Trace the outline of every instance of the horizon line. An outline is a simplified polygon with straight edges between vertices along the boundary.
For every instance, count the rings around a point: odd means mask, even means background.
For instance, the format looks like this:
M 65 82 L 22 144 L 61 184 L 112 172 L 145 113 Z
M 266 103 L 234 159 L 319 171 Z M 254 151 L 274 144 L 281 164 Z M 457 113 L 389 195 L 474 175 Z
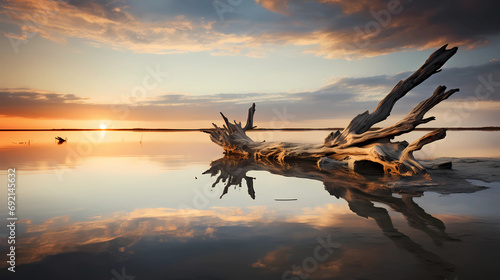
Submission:
M 200 132 L 213 130 L 215 128 L 117 128 L 95 129 L 60 128 L 56 128 L 50 129 L 42 128 L 40 129 L 0 129 L 0 132 L 27 132 L 56 131 L 121 131 L 144 132 Z M 430 131 L 442 128 L 452 131 L 500 131 L 500 126 L 485 126 L 483 127 L 429 127 L 415 128 L 414 131 Z M 249 131 L 311 131 L 337 130 L 341 131 L 345 128 L 335 127 L 329 128 L 255 128 Z M 373 127 L 368 130 L 377 130 L 383 127 Z

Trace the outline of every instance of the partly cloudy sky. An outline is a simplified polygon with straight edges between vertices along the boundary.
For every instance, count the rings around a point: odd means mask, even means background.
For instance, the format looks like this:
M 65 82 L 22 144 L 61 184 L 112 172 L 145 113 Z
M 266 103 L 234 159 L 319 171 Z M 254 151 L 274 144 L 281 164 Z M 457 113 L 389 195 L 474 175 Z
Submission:
M 393 117 L 401 116 L 432 93 L 439 84 L 462 90 L 430 112 L 438 118 L 427 126 L 479 126 L 498 125 L 500 102 L 500 2 L 485 0 L 430 1 L 344 0 L 109 0 L 60 0 L 0 0 L 0 128 L 97 128 L 103 121 L 116 127 L 195 127 L 209 127 L 212 122 L 220 123 L 218 112 L 223 111 L 233 119 L 244 120 L 246 110 L 254 101 L 257 105 L 256 124 L 260 127 L 322 127 L 345 126 L 352 117 L 366 110 L 373 110 L 378 102 L 399 81 L 418 69 L 431 53 L 444 44 L 460 47 L 458 53 L 445 65 L 444 69 L 411 92 L 396 105 Z

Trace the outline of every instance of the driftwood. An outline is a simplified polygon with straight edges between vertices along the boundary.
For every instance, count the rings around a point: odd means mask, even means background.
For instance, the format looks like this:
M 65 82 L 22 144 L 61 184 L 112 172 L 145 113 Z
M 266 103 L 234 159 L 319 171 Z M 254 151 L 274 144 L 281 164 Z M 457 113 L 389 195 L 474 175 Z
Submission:
M 408 115 L 395 124 L 387 127 L 374 130 L 370 130 L 373 125 L 387 119 L 395 103 L 412 89 L 434 74 L 439 72 L 446 61 L 456 53 L 457 48 L 446 49 L 447 44 L 433 53 L 421 67 L 409 77 L 396 85 L 371 113 L 367 111 L 354 117 L 350 123 L 342 132 L 338 131 L 330 133 L 321 145 L 281 142 L 255 142 L 245 132 L 254 128 L 253 121 L 255 110 L 255 103 L 250 107 L 246 124 L 243 128 L 240 122 L 230 123 L 226 117 L 221 113 L 225 123 L 222 128 L 214 124 L 214 129 L 206 130 L 213 142 L 224 148 L 226 154 L 237 154 L 258 159 L 263 158 L 271 158 L 282 163 L 289 160 L 317 160 L 320 168 L 326 165 L 346 165 L 356 171 L 370 170 L 401 175 L 412 175 L 425 172 L 425 168 L 413 157 L 413 152 L 420 149 L 425 145 L 445 137 L 446 129 L 438 129 L 429 133 L 411 144 L 405 141 L 397 142 L 390 141 L 395 137 L 412 131 L 418 125 L 432 121 L 434 117 L 423 118 L 429 110 L 459 90 L 455 89 L 447 90 L 445 86 L 439 86 L 430 97 L 419 104 L 408 113 Z
M 55 136 L 55 140 L 57 140 L 57 144 L 60 145 L 66 142 L 67 140 L 67 138 L 65 139 L 61 137 L 57 136 L 56 138 Z

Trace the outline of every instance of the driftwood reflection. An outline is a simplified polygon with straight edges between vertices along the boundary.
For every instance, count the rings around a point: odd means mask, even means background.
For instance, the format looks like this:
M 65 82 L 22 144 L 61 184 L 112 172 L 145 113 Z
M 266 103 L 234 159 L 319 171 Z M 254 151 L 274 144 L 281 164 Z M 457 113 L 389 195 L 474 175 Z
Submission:
M 394 227 L 388 211 L 384 208 L 375 206 L 375 202 L 385 204 L 395 211 L 401 213 L 407 221 L 409 226 L 423 232 L 431 238 L 436 245 L 440 246 L 447 241 L 460 241 L 446 233 L 444 223 L 440 220 L 425 212 L 412 198 L 422 196 L 424 190 L 430 189 L 437 192 L 452 193 L 454 188 L 449 184 L 457 185 L 461 184 L 463 188 L 458 188 L 459 192 L 464 192 L 463 184 L 468 185 L 467 193 L 483 189 L 460 179 L 450 182 L 447 176 L 440 181 L 439 175 L 434 177 L 430 174 L 417 177 L 403 178 L 396 177 L 368 175 L 363 175 L 341 167 L 321 171 L 314 162 L 295 162 L 288 164 L 284 164 L 267 160 L 257 160 L 226 156 L 212 162 L 210 168 L 203 173 L 218 177 L 213 184 L 213 188 L 220 182 L 225 183 L 221 198 L 226 194 L 231 186 L 241 187 L 244 179 L 250 196 L 255 199 L 254 178 L 247 175 L 249 171 L 256 170 L 267 171 L 271 173 L 289 177 L 306 178 L 323 182 L 326 191 L 331 195 L 346 200 L 351 211 L 359 216 L 373 219 L 384 234 L 400 248 L 410 253 L 429 268 L 429 270 L 442 277 L 453 277 L 455 268 L 453 264 L 448 262 L 437 255 L 427 250 Z

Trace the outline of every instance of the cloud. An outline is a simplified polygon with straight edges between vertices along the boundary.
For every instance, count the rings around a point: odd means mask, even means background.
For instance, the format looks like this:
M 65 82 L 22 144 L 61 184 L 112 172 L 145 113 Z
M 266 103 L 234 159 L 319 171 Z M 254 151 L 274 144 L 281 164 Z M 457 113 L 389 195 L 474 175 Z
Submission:
M 354 59 L 390 53 L 407 49 L 425 49 L 439 47 L 446 43 L 472 48 L 486 44 L 491 36 L 498 35 L 500 21 L 491 11 L 500 9 L 500 3 L 490 3 L 482 5 L 466 0 L 456 2 L 414 1 L 403 0 L 399 1 L 375 0 L 351 1 L 329 0 L 309 0 L 299 1 L 277 0 L 261 0 L 256 2 L 267 9 L 276 13 L 275 17 L 266 17 L 256 22 L 256 17 L 247 16 L 232 20 L 245 22 L 253 39 L 262 44 L 291 45 L 305 46 L 309 53 L 328 58 L 341 58 Z M 467 17 L 468 21 L 460 20 Z M 256 31 L 258 27 L 262 32 Z
M 155 53 L 159 54 L 207 51 L 215 55 L 235 55 L 262 56 L 281 47 L 293 45 L 303 47 L 307 53 L 327 58 L 357 59 L 385 54 L 403 50 L 436 48 L 446 43 L 472 48 L 488 44 L 491 38 L 499 34 L 500 18 L 495 14 L 500 8 L 500 2 L 494 1 L 475 2 L 469 0 L 451 1 L 398 1 L 376 0 L 369 1 L 313 0 L 294 1 L 284 0 L 265 0 L 247 1 L 223 11 L 222 21 L 217 15 L 217 11 L 210 1 L 95 1 L 74 0 L 67 2 L 43 0 L 22 0 L 18 1 L 1 1 L 2 13 L 1 21 L 18 26 L 18 32 L 4 32 L 4 36 L 16 39 L 27 39 L 29 34 L 37 33 L 44 38 L 63 43 L 70 38 L 81 38 L 87 40 L 89 44 L 142 53 Z
M 289 8 L 288 4 L 288 0 L 279 1 L 267 0 L 256 0 L 256 3 L 271 11 L 282 14 L 289 15 L 287 12 L 288 8 Z
M 126 235 L 127 241 L 122 246 L 130 248 L 145 236 L 161 236 L 164 242 L 180 240 L 186 242 L 193 239 L 197 240 L 214 239 L 218 237 L 217 229 L 232 226 L 241 227 L 268 224 L 275 220 L 273 213 L 264 207 L 256 206 L 243 209 L 226 207 L 222 208 L 213 208 L 208 210 L 159 208 L 139 209 L 126 213 L 119 212 L 113 213 L 108 217 L 97 217 L 95 221 L 71 222 L 69 215 L 48 219 L 41 225 L 34 224 L 29 220 L 22 220 L 27 226 L 27 234 L 20 237 L 26 246 L 18 253 L 23 256 L 22 264 L 42 261 L 46 256 L 78 251 L 82 246 L 101 243 L 102 244 L 113 245 L 112 241 L 123 240 Z M 3 263 L 0 267 L 6 267 Z M 195 224 L 193 228 L 190 223 Z
M 254 53 L 259 47 L 252 44 L 246 36 L 220 33 L 212 29 L 213 23 L 202 19 L 191 20 L 182 15 L 178 15 L 166 18 L 159 21 L 141 20 L 129 12 L 128 6 L 121 1 L 108 2 L 104 1 L 79 1 L 59 2 L 47 0 L 24 0 L 20 1 L 4 1 L 1 5 L 3 9 L 3 14 L 8 17 L 8 22 L 14 22 L 21 27 L 22 35 L 14 33 L 3 33 L 6 37 L 28 39 L 29 34 L 38 34 L 47 39 L 58 42 L 65 43 L 68 38 L 80 38 L 88 40 L 89 44 L 96 46 L 106 46 L 121 50 L 126 49 L 141 53 L 155 53 L 159 54 L 185 52 L 212 51 L 224 52 L 228 54 L 240 54 L 250 47 Z
M 258 103 L 258 118 L 267 121 L 283 114 L 293 115 L 295 120 L 342 119 L 350 119 L 357 114 L 369 110 L 373 110 L 381 99 L 400 81 L 409 76 L 412 72 L 404 72 L 391 76 L 387 75 L 364 77 L 343 77 L 319 89 L 312 91 L 289 93 L 252 93 L 238 94 L 224 93 L 209 95 L 192 95 L 184 93 L 168 93 L 145 100 L 132 100 L 128 103 L 120 104 L 96 104 L 87 99 L 75 95 L 30 89 L 0 89 L 0 116 L 52 119 L 72 119 L 76 120 L 95 119 L 147 121 L 182 120 L 207 120 L 207 125 L 218 120 L 217 112 L 223 111 L 228 117 L 241 118 L 251 103 Z M 448 108 L 472 101 L 481 103 L 482 109 L 477 111 L 471 119 L 475 118 L 496 120 L 498 115 L 497 110 L 500 103 L 500 61 L 495 60 L 482 65 L 459 68 L 446 68 L 417 87 L 395 105 L 393 114 L 398 115 L 405 114 L 420 102 L 430 96 L 437 86 L 446 85 L 450 88 L 458 88 L 462 90 L 436 107 L 432 112 L 439 112 L 440 108 Z
M 399 1 L 375 0 L 346 1 L 338 0 L 297 1 L 279 0 L 259 0 L 259 4 L 268 9 L 277 13 L 289 15 L 288 20 L 308 27 L 308 30 L 301 30 L 290 23 L 290 28 L 271 34 L 263 34 L 264 40 L 270 40 L 283 41 L 290 44 L 310 46 L 308 52 L 328 58 L 340 58 L 355 59 L 390 53 L 407 49 L 425 49 L 438 47 L 446 43 L 471 48 L 488 44 L 491 37 L 500 33 L 500 19 L 494 15 L 494 11 L 500 9 L 500 3 L 491 1 L 482 3 L 465 0 L 449 2 L 445 1 L 436 2 L 428 0 L 422 1 L 403 0 Z

